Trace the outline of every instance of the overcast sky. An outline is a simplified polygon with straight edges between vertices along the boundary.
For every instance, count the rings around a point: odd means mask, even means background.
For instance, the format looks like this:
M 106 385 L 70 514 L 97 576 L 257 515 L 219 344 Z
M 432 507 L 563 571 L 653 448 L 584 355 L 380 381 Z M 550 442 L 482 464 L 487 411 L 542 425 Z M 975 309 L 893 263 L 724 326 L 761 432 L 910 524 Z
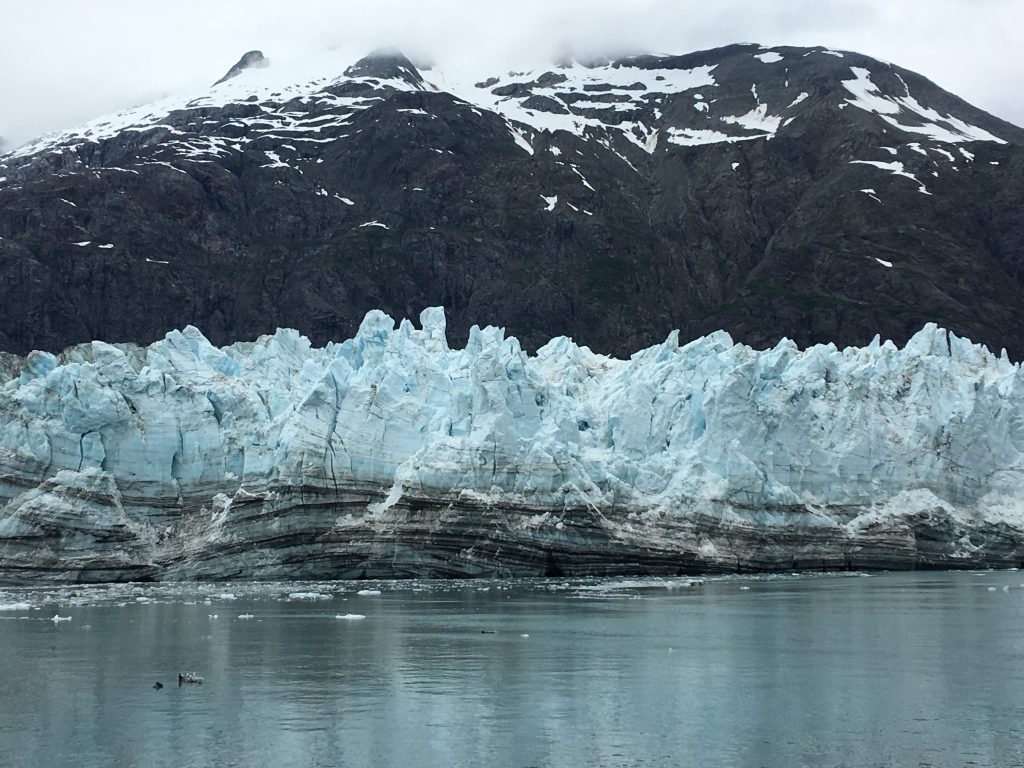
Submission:
M 685 52 L 735 42 L 825 46 L 861 52 L 911 68 L 1000 117 L 1024 126 L 1024 96 L 1020 96 L 1024 65 L 1024 0 L 595 0 L 172 0 L 163 4 L 146 0 L 0 0 L 0 133 L 9 149 L 46 131 L 68 127 L 110 111 L 213 83 L 248 49 L 261 49 L 269 58 L 292 58 L 310 49 L 339 48 L 356 58 L 381 44 L 402 47 L 412 56 L 432 58 L 441 69 L 485 75 L 547 63 L 561 52 Z

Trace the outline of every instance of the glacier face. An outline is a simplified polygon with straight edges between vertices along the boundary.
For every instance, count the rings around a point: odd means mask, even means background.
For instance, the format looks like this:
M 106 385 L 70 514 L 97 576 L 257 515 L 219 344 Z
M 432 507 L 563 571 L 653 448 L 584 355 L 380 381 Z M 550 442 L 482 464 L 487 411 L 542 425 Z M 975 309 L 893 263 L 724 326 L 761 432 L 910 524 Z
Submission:
M 443 309 L 424 310 L 420 328 L 371 311 L 351 340 L 317 349 L 293 330 L 218 349 L 191 326 L 143 349 L 92 342 L 56 356 L 39 352 L 3 362 L 0 401 L 0 580 L 107 580 L 166 578 L 415 576 L 653 573 L 794 568 L 1018 566 L 1024 559 L 1024 378 L 1018 365 L 930 324 L 899 349 L 889 342 L 839 350 L 830 344 L 801 351 L 788 341 L 758 352 L 718 332 L 680 347 L 676 334 L 626 361 L 604 357 L 561 337 L 529 356 L 499 328 L 474 329 L 464 350 L 447 347 Z

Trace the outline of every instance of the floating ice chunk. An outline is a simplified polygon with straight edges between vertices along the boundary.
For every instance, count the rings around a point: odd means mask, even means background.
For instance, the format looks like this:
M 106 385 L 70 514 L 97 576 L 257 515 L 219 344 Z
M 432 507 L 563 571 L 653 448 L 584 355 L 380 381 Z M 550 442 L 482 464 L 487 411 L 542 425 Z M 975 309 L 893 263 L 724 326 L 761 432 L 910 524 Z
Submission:
M 238 615 L 238 619 L 243 620 L 249 620 L 254 618 L 254 614 L 244 613 L 246 614 L 242 614 Z
M 345 614 L 343 615 L 339 614 L 334 616 L 335 619 L 340 620 L 362 620 L 366 618 L 366 616 L 361 614 Z
M 365 596 L 372 596 L 381 595 L 381 591 L 374 589 L 364 589 L 358 591 L 356 595 Z
M 373 220 L 359 225 L 359 228 L 370 227 L 375 227 L 382 228 L 386 230 L 390 230 L 389 226 L 380 222 L 376 220 Z
M 545 201 L 546 205 L 544 210 L 549 212 L 553 211 L 558 201 L 558 196 L 546 197 L 548 196 L 541 195 L 541 198 Z
M 237 599 L 235 593 L 221 593 L 215 596 L 217 599 L 226 600 L 233 600 Z
M 109 243 L 107 244 L 98 245 L 97 247 L 101 249 L 110 249 L 114 248 L 114 245 Z
M 318 600 L 330 600 L 333 596 L 329 594 L 317 592 L 303 592 L 292 592 L 288 594 L 288 598 L 294 600 L 309 600 L 313 601 Z
M 875 257 L 875 260 L 884 267 L 891 268 L 893 267 L 893 263 L 879 258 Z
M 91 241 L 82 241 L 78 242 L 74 242 L 73 244 L 77 246 L 82 247 L 89 246 L 91 243 Z
M 73 618 L 70 616 L 63 617 L 56 613 L 50 620 L 55 624 L 66 622 L 70 622 Z
M 7 611 L 23 611 L 32 610 L 34 606 L 30 603 L 26 602 L 14 602 L 12 603 L 0 603 L 0 612 Z

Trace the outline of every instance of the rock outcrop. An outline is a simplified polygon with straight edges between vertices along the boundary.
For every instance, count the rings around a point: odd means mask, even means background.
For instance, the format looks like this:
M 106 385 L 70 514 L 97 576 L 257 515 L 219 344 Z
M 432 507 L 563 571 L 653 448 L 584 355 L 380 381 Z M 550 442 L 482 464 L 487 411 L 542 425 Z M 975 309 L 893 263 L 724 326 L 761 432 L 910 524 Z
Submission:
M 216 86 L 237 76 L 247 69 L 268 67 L 270 63 L 261 51 L 257 50 L 253 50 L 245 53 L 228 71 L 223 77 L 214 84 Z

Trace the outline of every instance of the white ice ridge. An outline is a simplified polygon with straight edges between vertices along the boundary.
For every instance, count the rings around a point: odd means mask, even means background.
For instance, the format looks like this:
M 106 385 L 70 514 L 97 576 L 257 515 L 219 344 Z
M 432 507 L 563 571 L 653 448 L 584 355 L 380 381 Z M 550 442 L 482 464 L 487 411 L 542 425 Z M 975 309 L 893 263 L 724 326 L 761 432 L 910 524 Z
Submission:
M 905 96 L 887 96 L 872 82 L 870 70 L 860 67 L 851 67 L 854 79 L 843 81 L 843 85 L 854 96 L 847 103 L 877 115 L 894 127 L 904 132 L 924 135 L 934 140 L 949 143 L 961 143 L 971 141 L 986 141 L 1003 144 L 1007 141 L 951 115 L 943 115 L 935 110 L 922 105 L 913 97 L 904 83 Z
M 316 349 L 295 330 L 282 330 L 253 342 L 217 348 L 191 326 L 145 348 L 124 348 L 93 341 L 58 356 L 33 352 L 0 390 L 0 537 L 18 536 L 23 517 L 50 508 L 69 510 L 92 492 L 108 500 L 103 512 L 122 522 L 189 499 L 208 508 L 215 523 L 235 505 L 259 499 L 272 506 L 276 488 L 377 487 L 379 496 L 364 512 L 372 518 L 408 498 L 447 499 L 491 507 L 620 509 L 679 515 L 707 501 L 748 516 L 796 507 L 836 521 L 941 508 L 953 514 L 1024 524 L 1024 377 L 1018 364 L 929 324 L 900 349 L 890 342 L 838 350 L 832 343 L 800 350 L 789 340 L 760 352 L 717 332 L 679 347 L 677 333 L 623 361 L 598 354 L 558 337 L 530 356 L 500 328 L 472 328 L 465 349 L 448 347 L 442 308 L 423 311 L 420 330 L 375 310 L 367 314 L 354 339 Z

